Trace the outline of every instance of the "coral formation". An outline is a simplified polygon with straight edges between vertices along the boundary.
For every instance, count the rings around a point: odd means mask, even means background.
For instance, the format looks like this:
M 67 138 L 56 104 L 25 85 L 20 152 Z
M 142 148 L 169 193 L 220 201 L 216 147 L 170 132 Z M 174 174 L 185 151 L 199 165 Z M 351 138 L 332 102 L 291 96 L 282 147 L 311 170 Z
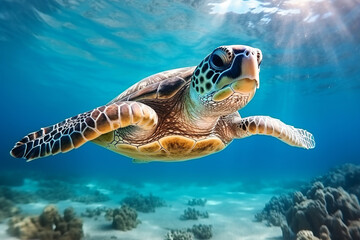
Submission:
M 212 226 L 210 225 L 198 224 L 200 225 L 193 225 L 192 228 L 185 229 L 181 230 L 177 229 L 173 229 L 167 232 L 165 236 L 164 240 L 191 240 L 195 237 L 197 239 L 202 240 L 206 240 L 211 238 L 212 236 Z
M 165 201 L 158 197 L 154 196 L 151 193 L 147 196 L 142 195 L 137 193 L 135 193 L 130 196 L 127 197 L 122 200 L 122 203 L 127 205 L 133 208 L 137 211 L 147 213 L 151 212 L 155 212 L 155 208 L 160 207 L 166 206 L 166 205 Z
M 86 207 L 85 212 L 81 213 L 82 218 L 83 217 L 92 218 L 96 218 L 109 211 L 109 208 L 103 207 L 98 207 L 93 209 L 89 208 L 87 208 Z
M 192 225 L 194 226 L 190 229 L 187 230 L 191 232 L 194 234 L 195 238 L 203 240 L 204 239 L 210 239 L 212 236 L 212 226 L 210 225 L 198 224 L 200 225 Z
M 171 230 L 166 233 L 164 240 L 193 240 L 193 234 L 187 231 L 183 230 Z
M 3 197 L 0 197 L 0 222 L 1 222 L 5 219 L 16 215 L 20 213 L 20 209 L 11 201 Z
M 106 195 L 97 190 L 95 190 L 89 194 L 78 196 L 71 199 L 72 201 L 86 203 L 92 203 L 105 202 L 111 199 Z
M 358 234 L 360 227 L 359 223 L 360 217 L 360 208 L 358 200 L 355 195 L 349 194 L 341 188 L 324 187 L 322 183 L 319 182 L 315 182 L 312 187 L 302 199 L 296 202 L 295 201 L 299 199 L 294 199 L 294 205 L 287 211 L 286 218 L 289 226 L 292 231 L 296 233 L 302 230 L 310 230 L 318 237 L 329 232 L 332 239 L 357 239 Z
M 209 218 L 209 216 L 208 212 L 201 212 L 195 209 L 196 208 L 190 208 L 190 207 L 184 210 L 184 214 L 180 216 L 180 219 L 183 220 L 198 220 L 200 218 Z
M 30 193 L 26 192 L 19 191 L 15 191 L 8 187 L 0 186 L 0 222 L 7 218 L 18 215 L 20 213 L 20 209 L 14 204 L 22 203 L 26 203 L 33 202 L 37 200 L 36 196 Z
M 57 180 L 43 180 L 39 182 L 39 188 L 36 192 L 37 195 L 42 198 L 51 202 L 56 202 L 73 198 L 77 197 L 76 196 L 76 194 L 72 186 L 68 183 L 63 181 Z
M 121 208 L 114 209 L 108 211 L 107 216 L 112 215 L 112 227 L 115 229 L 123 231 L 127 231 L 137 227 L 137 226 L 140 222 L 137 218 L 137 212 L 132 208 L 126 205 L 122 205 Z
M 265 221 L 267 225 L 272 226 L 282 226 L 280 225 L 286 221 L 285 217 L 286 211 L 290 208 L 292 204 L 292 200 L 290 196 L 291 195 L 287 195 L 283 194 L 278 197 L 272 197 L 270 201 L 265 206 L 261 213 L 257 213 L 254 218 L 258 221 Z
M 360 198 L 360 165 L 349 164 L 345 164 L 343 165 L 333 169 L 328 173 L 322 176 L 315 179 L 314 182 L 318 181 L 323 183 L 323 186 L 336 188 L 341 187 L 346 191 L 349 193 L 356 195 L 359 200 Z
M 76 202 L 80 202 L 88 204 L 89 203 L 95 203 L 108 201 L 109 197 L 98 190 L 95 190 L 86 186 L 80 185 L 74 185 L 73 183 L 69 183 L 65 181 L 52 179 L 48 180 L 39 180 L 39 188 L 36 192 L 37 195 L 42 198 L 51 202 L 56 202 L 64 200 L 71 200 Z
M 302 230 L 298 232 L 296 236 L 296 240 L 320 240 L 319 238 L 315 237 L 311 231 L 307 230 Z
M 187 205 L 192 206 L 205 206 L 205 205 L 207 201 L 206 199 L 199 199 L 193 198 L 193 199 L 188 201 Z
M 14 217 L 10 219 L 9 224 L 8 233 L 19 238 L 23 240 L 33 239 L 46 240 L 79 240 L 83 237 L 82 223 L 81 219 L 77 218 L 73 209 L 72 208 L 68 208 L 64 210 L 64 216 L 62 217 L 58 212 L 55 206 L 51 205 L 45 207 L 43 211 L 40 216 L 32 217 Z
M 37 195 L 41 197 L 41 198 L 49 201 L 55 203 L 59 201 L 70 199 L 73 195 L 71 191 L 70 192 L 64 189 L 61 189 L 57 190 L 57 188 L 43 188 L 36 191 L 36 193 Z
M 305 188 L 292 194 L 283 195 L 278 198 L 274 197 L 265 207 L 263 211 L 255 216 L 258 221 L 266 220 L 270 225 L 281 226 L 283 234 L 283 239 L 292 239 L 295 234 L 297 239 L 312 239 L 331 240 L 342 239 L 351 240 L 360 239 L 360 208 L 358 198 L 354 194 L 359 192 L 360 177 L 359 173 L 360 167 L 348 164 L 331 171 L 330 173 L 316 179 L 324 182 L 315 181 L 310 188 Z M 350 191 L 354 193 L 352 194 L 344 190 L 343 186 Z
M 38 199 L 39 198 L 35 195 L 31 193 L 22 191 L 15 191 L 8 187 L 4 187 L 0 186 L 0 197 L 2 197 L 15 203 L 27 203 L 36 202 Z

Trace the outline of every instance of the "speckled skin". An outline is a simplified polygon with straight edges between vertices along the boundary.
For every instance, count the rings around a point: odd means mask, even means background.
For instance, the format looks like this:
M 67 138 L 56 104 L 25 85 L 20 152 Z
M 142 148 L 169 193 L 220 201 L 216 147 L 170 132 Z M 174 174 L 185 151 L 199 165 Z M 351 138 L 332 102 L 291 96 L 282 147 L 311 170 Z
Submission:
M 110 150 L 133 158 L 135 162 L 164 161 L 178 161 L 196 158 L 214 153 L 223 149 L 235 138 L 241 138 L 256 134 L 273 136 L 291 145 L 309 149 L 315 146 L 313 136 L 305 130 L 295 128 L 270 117 L 260 116 L 241 118 L 237 111 L 242 108 L 252 99 L 259 84 L 259 73 L 262 55 L 260 50 L 240 45 L 218 47 L 210 54 L 196 67 L 182 68 L 164 72 L 146 78 L 134 85 L 107 104 L 85 113 L 67 119 L 62 122 L 29 134 L 17 143 L 11 151 L 12 156 L 30 160 L 78 148 L 86 142 L 91 141 Z

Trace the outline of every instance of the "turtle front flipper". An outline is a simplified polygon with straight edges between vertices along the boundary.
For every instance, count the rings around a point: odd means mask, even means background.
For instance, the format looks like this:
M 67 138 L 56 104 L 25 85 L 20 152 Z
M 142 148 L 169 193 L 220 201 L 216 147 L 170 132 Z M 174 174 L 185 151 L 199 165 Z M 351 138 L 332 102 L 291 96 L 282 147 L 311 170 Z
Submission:
M 112 131 L 119 128 L 123 128 L 131 125 L 135 125 L 144 129 L 151 129 L 158 123 L 158 117 L 155 111 L 147 105 L 138 102 L 126 101 L 119 101 L 114 103 L 99 107 L 95 109 L 67 119 L 52 126 L 41 128 L 39 131 L 31 133 L 15 144 L 10 153 L 13 157 L 31 160 L 38 158 L 56 154 L 60 152 L 66 152 L 79 147 L 88 141 L 95 139 L 101 135 Z
M 256 134 L 273 136 L 286 143 L 293 146 L 300 147 L 307 149 L 311 149 L 315 147 L 315 142 L 314 138 L 312 134 L 305 130 L 296 128 L 292 126 L 286 124 L 277 119 L 272 118 L 267 116 L 254 116 L 241 119 L 240 117 L 236 117 L 232 120 L 235 125 L 236 138 L 242 138 Z

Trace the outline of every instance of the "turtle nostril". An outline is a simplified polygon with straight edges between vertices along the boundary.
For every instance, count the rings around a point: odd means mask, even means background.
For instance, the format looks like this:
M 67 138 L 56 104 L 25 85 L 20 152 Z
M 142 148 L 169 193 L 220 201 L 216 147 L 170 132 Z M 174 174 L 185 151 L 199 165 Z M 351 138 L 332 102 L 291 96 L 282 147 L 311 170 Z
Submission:
M 245 53 L 246 58 L 247 57 L 250 55 L 250 51 L 249 50 L 245 50 L 244 55 Z

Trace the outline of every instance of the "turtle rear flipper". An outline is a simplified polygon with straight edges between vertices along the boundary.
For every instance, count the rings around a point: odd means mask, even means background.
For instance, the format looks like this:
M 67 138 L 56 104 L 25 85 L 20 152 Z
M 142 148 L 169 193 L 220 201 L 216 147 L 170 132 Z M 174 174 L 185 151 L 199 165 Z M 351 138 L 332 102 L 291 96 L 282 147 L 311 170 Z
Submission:
M 66 152 L 79 147 L 88 141 L 95 139 L 101 135 L 112 131 L 119 128 L 123 128 L 131 125 L 135 125 L 145 129 L 151 129 L 157 124 L 158 118 L 156 113 L 153 109 L 146 105 L 138 102 L 126 101 L 119 101 L 111 104 L 99 107 L 95 109 L 67 119 L 61 122 L 51 126 L 43 128 L 36 132 L 31 133 L 15 144 L 10 153 L 13 157 L 31 160 L 38 158 L 56 154 L 60 152 Z
M 267 116 L 254 116 L 248 117 L 242 119 L 238 117 L 234 118 L 233 122 L 235 125 L 236 137 L 241 138 L 249 136 L 256 134 L 272 136 L 277 138 L 282 141 L 290 145 L 307 149 L 313 149 L 315 146 L 315 142 L 314 138 L 312 134 L 305 130 L 296 128 L 292 126 L 286 124 L 277 119 L 272 118 Z

